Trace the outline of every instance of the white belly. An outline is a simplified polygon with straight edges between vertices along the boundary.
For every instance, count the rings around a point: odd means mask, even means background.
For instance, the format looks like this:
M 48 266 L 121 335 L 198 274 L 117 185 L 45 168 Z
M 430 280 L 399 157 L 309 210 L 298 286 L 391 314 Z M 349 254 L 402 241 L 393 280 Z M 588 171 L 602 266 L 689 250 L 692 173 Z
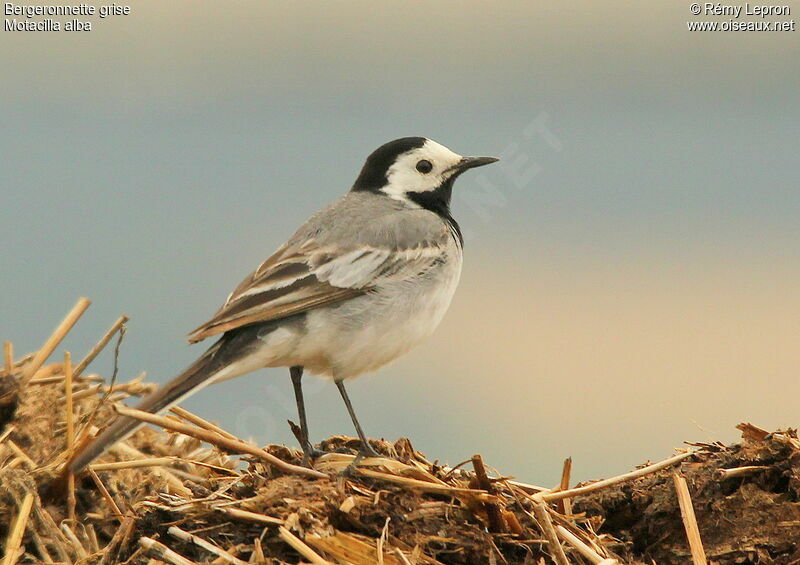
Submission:
M 304 325 L 292 329 L 279 328 L 265 340 L 270 353 L 266 366 L 300 365 L 313 374 L 326 375 L 338 380 L 354 377 L 377 369 L 404 354 L 430 336 L 441 321 L 450 303 L 460 277 L 461 259 L 460 250 L 451 256 L 451 260 L 420 277 L 380 287 L 369 293 L 336 306 L 307 312 Z

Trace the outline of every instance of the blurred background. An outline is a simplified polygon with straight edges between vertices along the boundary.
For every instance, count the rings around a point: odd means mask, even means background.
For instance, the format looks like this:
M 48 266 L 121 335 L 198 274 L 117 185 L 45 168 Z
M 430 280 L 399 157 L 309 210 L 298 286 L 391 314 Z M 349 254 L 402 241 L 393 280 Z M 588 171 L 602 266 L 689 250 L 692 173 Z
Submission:
M 463 154 L 499 155 L 502 163 L 464 176 L 457 184 L 453 210 L 467 237 L 461 286 L 446 319 L 432 340 L 385 369 L 351 383 L 350 393 L 368 435 L 390 439 L 407 436 L 430 457 L 454 464 L 477 453 L 503 472 L 540 485 L 557 483 L 563 459 L 572 455 L 576 479 L 601 478 L 668 455 L 684 441 L 735 440 L 737 423 L 745 420 L 769 429 L 800 425 L 800 281 L 799 32 L 688 33 L 688 2 L 590 1 L 385 3 L 172 0 L 168 3 L 133 2 L 130 16 L 93 20 L 93 31 L 84 33 L 0 32 L 0 242 L 0 339 L 13 340 L 18 355 L 38 348 L 80 295 L 95 302 L 64 343 L 80 358 L 122 312 L 132 317 L 120 357 L 122 380 L 143 372 L 162 383 L 198 356 L 205 345 L 188 346 L 183 335 L 209 317 L 238 282 L 313 212 L 349 189 L 368 152 L 387 140 L 408 135 L 428 136 Z M 287 370 L 270 369 L 201 392 L 183 405 L 244 437 L 296 445 L 285 422 L 296 414 Z M 354 432 L 333 384 L 308 378 L 312 438 Z M 110 376 L 113 357 L 106 351 L 91 369 Z

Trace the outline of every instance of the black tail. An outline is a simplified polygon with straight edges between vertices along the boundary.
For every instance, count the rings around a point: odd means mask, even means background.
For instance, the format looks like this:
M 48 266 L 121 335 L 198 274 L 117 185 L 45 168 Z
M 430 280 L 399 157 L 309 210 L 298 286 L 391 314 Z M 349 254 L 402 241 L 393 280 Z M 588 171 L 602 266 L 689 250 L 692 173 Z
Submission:
M 232 366 L 234 362 L 248 354 L 249 347 L 253 342 L 254 333 L 250 331 L 237 331 L 227 333 L 210 348 L 187 369 L 150 395 L 143 399 L 136 409 L 152 413 L 157 413 L 165 410 L 211 383 L 224 370 Z M 98 436 L 76 454 L 65 469 L 67 473 L 77 474 L 116 443 L 128 437 L 144 424 L 140 421 L 129 417 L 120 416 Z M 236 374 L 226 375 L 226 379 Z

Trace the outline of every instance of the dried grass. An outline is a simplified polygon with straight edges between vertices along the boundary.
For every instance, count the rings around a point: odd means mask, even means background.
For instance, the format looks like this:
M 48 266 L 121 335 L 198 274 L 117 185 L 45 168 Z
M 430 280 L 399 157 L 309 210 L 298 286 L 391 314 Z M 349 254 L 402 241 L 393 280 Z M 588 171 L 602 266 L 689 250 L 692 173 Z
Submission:
M 124 332 L 125 317 L 119 318 L 73 372 L 69 356 L 64 363 L 43 364 L 89 304 L 81 300 L 40 351 L 14 361 L 11 343 L 5 345 L 5 363 L 0 375 L 0 539 L 5 539 L 2 563 L 43 563 L 158 564 L 219 563 L 393 565 L 420 565 L 481 563 L 578 565 L 584 563 L 611 565 L 624 562 L 619 539 L 597 532 L 602 523 L 571 505 L 571 500 L 673 468 L 708 450 L 708 445 L 610 479 L 569 489 L 571 460 L 566 462 L 560 485 L 552 490 L 489 474 L 480 454 L 471 458 L 472 469 L 439 466 L 414 449 L 407 438 L 395 442 L 373 441 L 381 457 L 365 459 L 351 469 L 354 455 L 346 451 L 358 444 L 353 438 L 333 437 L 321 444 L 329 452 L 315 460 L 313 470 L 303 467 L 299 451 L 282 446 L 258 447 L 179 407 L 169 416 L 155 416 L 117 405 L 121 401 L 153 390 L 138 377 L 126 383 L 105 385 L 98 376 L 81 374 L 117 332 Z M 72 481 L 67 499 L 49 498 L 47 487 L 60 475 L 72 452 L 120 413 L 159 426 L 143 428 Z M 696 563 L 703 550 L 685 482 L 676 481 Z M 759 475 L 766 465 L 724 470 L 719 480 Z M 746 433 L 760 435 L 753 425 Z

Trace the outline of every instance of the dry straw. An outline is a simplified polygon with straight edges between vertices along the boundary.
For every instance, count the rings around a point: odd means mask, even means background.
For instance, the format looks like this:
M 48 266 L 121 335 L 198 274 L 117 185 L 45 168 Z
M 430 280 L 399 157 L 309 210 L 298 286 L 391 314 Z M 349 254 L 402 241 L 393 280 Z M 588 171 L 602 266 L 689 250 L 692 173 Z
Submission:
M 178 406 L 168 415 L 156 415 L 127 407 L 120 402 L 153 390 L 141 377 L 109 385 L 87 370 L 115 335 L 123 336 L 127 317 L 121 315 L 75 367 L 68 353 L 62 362 L 44 364 L 90 304 L 81 298 L 37 353 L 15 361 L 12 343 L 4 343 L 3 379 L 12 379 L 17 407 L 13 420 L 0 422 L 0 487 L 12 495 L 0 499 L 0 520 L 10 524 L 2 565 L 13 565 L 23 556 L 31 563 L 92 561 L 105 565 L 157 562 L 179 565 L 198 563 L 295 563 L 369 565 L 437 565 L 441 551 L 470 552 L 489 563 L 507 563 L 514 552 L 549 559 L 560 565 L 588 562 L 597 565 L 617 564 L 613 540 L 595 534 L 588 517 L 572 511 L 572 499 L 679 465 L 693 454 L 686 452 L 620 476 L 570 488 L 571 459 L 566 460 L 558 488 L 547 489 L 498 475 L 476 454 L 464 466 L 449 469 L 428 460 L 407 441 L 375 442 L 383 456 L 364 459 L 354 468 L 355 455 L 347 450 L 358 442 L 338 436 L 323 443 L 328 452 L 315 460 L 313 469 L 303 466 L 300 452 L 281 446 L 259 447 Z M 88 440 L 120 414 L 156 427 L 147 427 L 117 445 L 76 479 L 69 476 L 65 499 L 47 488 Z M 676 474 L 675 481 L 695 564 L 704 564 L 698 530 L 684 481 Z M 762 472 L 758 467 L 725 470 L 728 477 Z

